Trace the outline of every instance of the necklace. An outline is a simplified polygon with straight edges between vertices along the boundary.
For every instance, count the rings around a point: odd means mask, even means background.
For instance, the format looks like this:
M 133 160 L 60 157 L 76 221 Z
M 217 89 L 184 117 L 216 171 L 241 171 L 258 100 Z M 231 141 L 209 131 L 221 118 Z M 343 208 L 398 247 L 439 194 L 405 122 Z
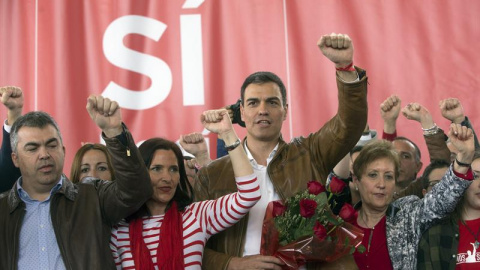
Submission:
M 478 229 L 476 234 L 474 234 L 470 227 L 466 224 L 466 222 L 462 220 L 462 224 L 466 227 L 470 234 L 474 237 L 475 241 L 474 243 L 475 249 L 478 249 L 480 245 L 480 242 L 478 241 L 478 237 L 480 233 L 480 226 L 479 229 Z
M 370 250 L 371 242 L 372 240 L 375 227 L 374 225 L 372 228 L 370 228 L 368 225 L 366 221 L 364 215 L 365 217 L 365 213 L 362 210 L 361 217 L 361 218 L 364 223 L 364 225 L 368 228 L 366 229 L 371 229 L 370 234 L 369 237 L 367 249 L 367 252 L 371 251 Z

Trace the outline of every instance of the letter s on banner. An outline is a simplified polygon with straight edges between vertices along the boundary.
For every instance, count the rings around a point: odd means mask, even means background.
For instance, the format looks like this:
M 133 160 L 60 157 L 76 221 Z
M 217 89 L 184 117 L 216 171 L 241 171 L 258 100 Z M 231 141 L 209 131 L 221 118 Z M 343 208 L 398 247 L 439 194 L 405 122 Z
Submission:
M 124 46 L 123 40 L 125 36 L 133 33 L 142 35 L 154 40 L 158 41 L 167 27 L 164 23 L 148 17 L 133 15 L 127 15 L 119 18 L 113 21 L 107 28 L 104 34 L 103 41 L 103 52 L 107 59 L 115 66 L 140 73 L 148 76 L 151 80 L 151 85 L 148 89 L 141 91 L 132 91 L 121 86 L 112 81 L 107 86 L 102 95 L 117 101 L 121 107 L 134 110 L 142 110 L 151 108 L 159 104 L 164 101 L 171 91 L 172 83 L 172 74 L 168 65 L 161 59 L 142 53 L 132 50 Z

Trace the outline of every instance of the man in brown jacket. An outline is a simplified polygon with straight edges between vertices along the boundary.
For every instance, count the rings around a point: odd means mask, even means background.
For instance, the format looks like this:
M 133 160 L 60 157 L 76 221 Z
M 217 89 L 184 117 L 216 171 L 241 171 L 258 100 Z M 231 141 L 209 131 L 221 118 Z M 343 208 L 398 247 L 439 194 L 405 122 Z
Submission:
M 353 147 L 359 139 L 366 124 L 367 116 L 367 78 L 364 70 L 353 66 L 353 45 L 348 35 L 332 34 L 322 36 L 317 45 L 325 56 L 336 65 L 337 73 L 337 81 L 339 105 L 337 114 L 316 132 L 304 137 L 294 138 L 289 144 L 282 140 L 281 133 L 282 124 L 286 118 L 288 109 L 285 86 L 275 74 L 268 72 L 257 72 L 247 78 L 241 88 L 241 118 L 246 123 L 247 135 L 242 145 L 245 149 L 260 183 L 262 198 L 246 217 L 230 228 L 210 239 L 204 254 L 203 269 L 280 269 L 281 262 L 275 257 L 259 255 L 263 217 L 268 203 L 273 200 L 287 198 L 307 188 L 307 182 L 311 180 L 324 181 L 331 170 Z M 214 161 L 200 170 L 195 188 L 196 198 L 200 200 L 213 199 L 236 191 L 231 161 L 227 156 Z
M 88 100 L 87 109 L 92 119 L 103 132 L 103 137 L 111 154 L 116 174 L 116 181 L 91 180 L 88 184 L 73 185 L 63 173 L 65 150 L 59 128 L 51 116 L 43 112 L 30 112 L 16 120 L 11 131 L 12 158 L 15 165 L 20 168 L 21 176 L 11 190 L 0 195 L 0 269 L 115 269 L 115 264 L 109 246 L 112 225 L 136 211 L 152 194 L 149 174 L 130 134 L 122 122 L 118 104 L 100 96 L 91 96 Z

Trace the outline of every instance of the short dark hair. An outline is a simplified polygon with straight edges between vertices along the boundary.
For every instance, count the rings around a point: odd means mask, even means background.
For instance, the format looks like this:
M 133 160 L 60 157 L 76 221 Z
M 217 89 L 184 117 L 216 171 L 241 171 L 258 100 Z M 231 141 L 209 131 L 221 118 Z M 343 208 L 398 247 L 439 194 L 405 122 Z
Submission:
M 245 93 L 245 89 L 251 84 L 262 84 L 270 82 L 272 82 L 278 85 L 281 93 L 283 106 L 284 108 L 287 104 L 286 94 L 286 90 L 285 86 L 280 78 L 275 74 L 271 72 L 263 71 L 259 71 L 261 72 L 256 72 L 248 76 L 243 83 L 241 87 L 241 95 L 242 105 L 244 105 L 245 99 L 244 100 Z
M 353 164 L 353 171 L 358 180 L 360 180 L 367 166 L 371 163 L 381 158 L 386 158 L 392 161 L 395 167 L 395 171 L 394 172 L 395 176 L 395 180 L 398 179 L 400 167 L 400 163 L 398 155 L 394 149 L 390 141 L 382 140 L 372 140 L 363 146 L 363 148 Z
M 447 168 L 452 164 L 444 160 L 433 160 L 425 169 L 421 177 L 422 185 L 424 189 L 427 189 L 428 188 L 430 179 L 429 180 L 429 175 L 433 170 L 441 168 Z
M 18 118 L 12 126 L 10 136 L 10 140 L 12 152 L 17 153 L 18 137 L 18 133 L 21 128 L 24 127 L 44 128 L 49 125 L 53 126 L 56 130 L 62 146 L 63 145 L 63 141 L 58 125 L 51 115 L 45 112 L 41 111 L 34 111 L 26 114 Z
M 401 140 L 409 142 L 414 146 L 415 152 L 415 158 L 417 162 L 420 162 L 421 160 L 421 153 L 419 147 L 411 140 L 407 138 L 402 136 L 399 136 L 393 139 L 393 141 L 396 141 Z

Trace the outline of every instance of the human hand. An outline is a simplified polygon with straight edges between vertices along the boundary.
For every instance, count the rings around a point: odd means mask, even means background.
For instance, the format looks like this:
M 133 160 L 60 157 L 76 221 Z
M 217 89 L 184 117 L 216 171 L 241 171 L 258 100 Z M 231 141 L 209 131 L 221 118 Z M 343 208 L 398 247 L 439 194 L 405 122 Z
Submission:
M 122 133 L 123 130 L 122 125 L 122 121 L 121 112 L 119 104 L 115 101 L 111 101 L 109 98 L 105 98 L 99 95 L 90 95 L 87 100 L 86 108 L 91 118 L 95 123 L 104 133 L 108 138 L 114 137 Z
M 466 127 L 459 124 L 451 123 L 448 135 L 450 141 L 453 145 L 458 151 L 457 158 L 460 162 L 465 163 L 472 164 L 475 148 L 473 131 Z
M 201 121 L 204 127 L 208 130 L 214 133 L 218 134 L 221 139 L 224 139 L 225 134 L 228 134 L 234 132 L 232 124 L 227 109 L 220 109 L 218 110 L 209 110 L 202 113 L 201 117 Z
M 276 257 L 271 256 L 255 255 L 250 256 L 246 256 L 241 258 L 239 257 L 233 257 L 230 261 L 227 268 L 229 270 L 254 269 L 268 269 L 281 270 L 284 263 Z
M 22 114 L 22 110 L 24 105 L 24 98 L 23 93 L 21 88 L 14 86 L 5 86 L 0 88 L 0 92 L 1 102 L 4 104 L 8 111 L 7 114 L 7 124 L 11 126 Z
M 464 121 L 465 117 L 464 111 L 462 106 L 460 102 L 457 98 L 446 98 L 448 99 L 441 100 L 439 104 L 442 116 L 447 119 L 451 121 L 453 123 L 459 124 Z
M 234 113 L 232 109 L 232 106 L 234 105 L 228 105 L 223 108 L 223 109 L 227 110 L 228 114 L 231 120 L 232 118 L 233 120 L 234 114 Z
M 380 108 L 381 116 L 385 123 L 386 122 L 396 122 L 397 118 L 398 118 L 401 107 L 401 99 L 396 95 L 391 95 L 391 96 L 387 98 L 384 102 L 381 103 Z
M 380 106 L 380 110 L 381 116 L 384 122 L 384 132 L 392 134 L 396 131 L 396 123 L 401 107 L 401 99 L 396 95 L 391 95 L 391 96 L 387 98 L 384 102 L 382 102 Z
M 354 50 L 352 41 L 348 35 L 344 34 L 338 34 L 332 33 L 329 35 L 324 35 L 318 40 L 317 45 L 325 56 L 334 63 L 337 68 L 341 68 L 345 67 L 349 65 L 353 62 L 353 54 Z
M 429 112 L 425 107 L 418 103 L 410 103 L 402 109 L 402 113 L 407 119 L 416 121 L 420 123 L 424 129 L 432 128 L 435 124 L 430 113 Z
M 185 151 L 195 156 L 195 159 L 189 160 L 193 167 L 195 163 L 202 167 L 206 165 L 210 162 L 210 157 L 209 157 L 207 144 L 202 134 L 200 133 L 193 133 L 185 135 L 181 135 L 179 141 L 180 144 Z

